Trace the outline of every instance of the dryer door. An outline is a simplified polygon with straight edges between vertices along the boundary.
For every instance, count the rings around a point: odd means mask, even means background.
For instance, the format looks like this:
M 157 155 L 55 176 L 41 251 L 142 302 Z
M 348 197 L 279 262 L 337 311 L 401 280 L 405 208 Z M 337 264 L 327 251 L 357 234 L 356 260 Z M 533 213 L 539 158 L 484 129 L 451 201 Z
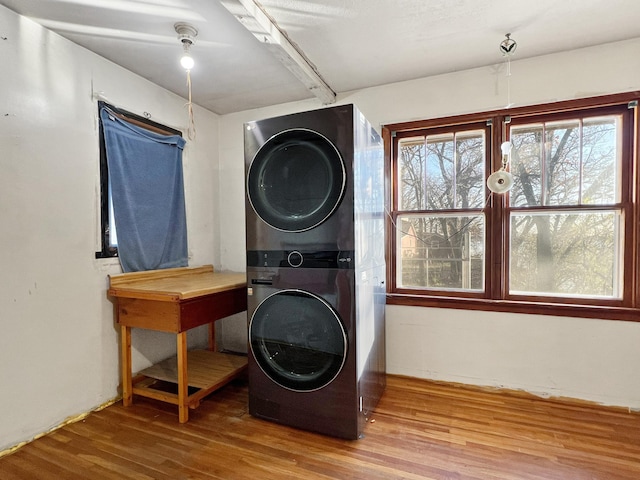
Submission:
M 337 149 L 327 138 L 316 132 L 305 129 L 290 129 L 282 132 L 270 138 L 258 151 L 252 161 L 247 174 L 247 193 L 251 204 L 256 213 L 264 222 L 277 229 L 290 232 L 299 232 L 311 229 L 320 224 L 330 216 L 339 204 L 345 189 L 346 181 L 345 165 Z
M 257 363 L 266 375 L 279 385 L 295 391 L 310 391 L 319 389 L 330 383 L 339 373 L 345 361 L 347 350 L 347 339 L 345 331 L 337 314 L 325 300 L 308 292 L 290 289 L 278 291 L 259 304 L 252 316 L 249 328 L 250 348 Z

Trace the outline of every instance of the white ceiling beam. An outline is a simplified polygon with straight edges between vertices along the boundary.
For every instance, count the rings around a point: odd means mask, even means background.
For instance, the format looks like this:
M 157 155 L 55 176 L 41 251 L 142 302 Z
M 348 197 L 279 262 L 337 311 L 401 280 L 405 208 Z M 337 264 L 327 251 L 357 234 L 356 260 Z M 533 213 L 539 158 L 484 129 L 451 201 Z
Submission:
M 320 75 L 316 68 L 299 47 L 291 41 L 285 31 L 281 30 L 260 4 L 254 0 L 222 0 L 221 4 L 232 13 L 237 20 L 248 30 L 297 78 L 324 104 L 330 104 L 336 102 L 336 95 Z

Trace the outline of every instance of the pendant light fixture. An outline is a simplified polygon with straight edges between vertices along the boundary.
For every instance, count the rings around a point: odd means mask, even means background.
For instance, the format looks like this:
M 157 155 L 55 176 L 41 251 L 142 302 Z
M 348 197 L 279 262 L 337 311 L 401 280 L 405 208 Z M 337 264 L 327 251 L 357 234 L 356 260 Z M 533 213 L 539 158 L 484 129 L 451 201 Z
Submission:
M 509 192 L 512 188 L 514 184 L 514 179 L 512 174 L 507 169 L 511 158 L 512 142 L 506 141 L 501 144 L 501 149 L 502 165 L 500 169 L 488 176 L 486 184 L 489 190 L 494 193 L 499 194 L 503 194 Z M 511 71 L 510 58 L 515 52 L 517 45 L 516 41 L 511 38 L 511 34 L 507 33 L 504 40 L 499 45 L 499 50 L 506 59 L 507 67 L 507 108 L 511 108 L 510 81 Z
M 487 186 L 491 192 L 499 194 L 506 193 L 513 187 L 514 181 L 512 174 L 506 170 L 507 167 L 510 161 L 510 157 L 512 146 L 511 141 L 506 141 L 501 144 L 502 162 L 502 167 L 497 171 L 490 175 L 487 180 Z
M 180 60 L 180 64 L 185 70 L 190 71 L 194 66 L 194 61 L 190 51 L 195 42 L 195 39 L 198 34 L 198 30 L 193 26 L 187 23 L 179 22 L 174 25 L 175 30 L 178 35 L 178 39 L 181 43 L 183 47 L 183 54 Z
M 195 137 L 195 126 L 193 110 L 191 86 L 191 71 L 195 65 L 195 61 L 191 55 L 191 48 L 195 42 L 195 38 L 198 34 L 198 30 L 190 24 L 179 22 L 174 25 L 175 30 L 178 35 L 178 39 L 181 43 L 183 48 L 183 53 L 180 59 L 180 64 L 185 70 L 187 74 L 188 102 L 186 105 L 188 109 L 189 123 L 187 134 L 189 139 L 193 140 Z

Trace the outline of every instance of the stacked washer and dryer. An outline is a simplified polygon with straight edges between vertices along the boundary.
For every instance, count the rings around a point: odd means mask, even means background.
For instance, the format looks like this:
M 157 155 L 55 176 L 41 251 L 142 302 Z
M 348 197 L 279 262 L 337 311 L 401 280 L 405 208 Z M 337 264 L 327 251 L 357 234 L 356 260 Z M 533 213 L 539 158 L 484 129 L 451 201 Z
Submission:
M 249 412 L 256 417 L 341 438 L 355 439 L 361 436 L 369 415 L 385 389 L 385 353 L 384 172 L 383 152 L 380 137 L 354 105 L 345 105 L 247 123 L 245 127 L 247 267 L 249 339 Z

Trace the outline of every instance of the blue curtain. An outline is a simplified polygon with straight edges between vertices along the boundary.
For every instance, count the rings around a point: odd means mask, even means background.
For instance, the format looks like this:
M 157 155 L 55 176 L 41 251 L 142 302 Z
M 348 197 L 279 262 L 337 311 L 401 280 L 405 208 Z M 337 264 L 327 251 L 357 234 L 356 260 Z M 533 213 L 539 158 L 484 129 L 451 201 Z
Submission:
M 187 266 L 188 258 L 186 222 L 182 162 L 182 156 L 185 140 L 178 135 L 162 135 L 131 124 L 117 117 L 105 108 L 101 108 L 100 113 L 105 140 L 109 175 L 118 242 L 118 254 L 124 272 L 151 270 Z

